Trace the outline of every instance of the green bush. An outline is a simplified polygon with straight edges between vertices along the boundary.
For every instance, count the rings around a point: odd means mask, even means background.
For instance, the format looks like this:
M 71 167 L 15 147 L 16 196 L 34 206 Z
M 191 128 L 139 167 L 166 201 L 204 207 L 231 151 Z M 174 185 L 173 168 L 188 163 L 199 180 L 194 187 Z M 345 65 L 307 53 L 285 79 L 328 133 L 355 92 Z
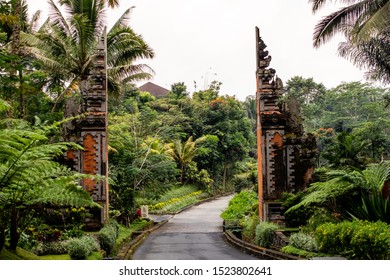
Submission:
M 304 225 L 313 213 L 313 208 L 311 207 L 302 208 L 304 207 L 291 211 L 288 212 L 283 214 L 285 218 L 286 225 L 290 227 L 298 227 Z M 300 203 L 305 194 L 304 192 L 298 192 L 294 194 L 293 193 L 283 192 L 282 195 L 281 202 L 282 200 L 282 205 L 286 211 L 290 208 L 299 203 Z
M 269 222 L 260 222 L 256 227 L 256 232 L 255 241 L 258 246 L 264 247 L 268 247 L 272 245 L 274 233 L 278 228 L 279 230 L 279 226 L 273 223 Z
M 72 259 L 80 260 L 85 259 L 94 251 L 98 250 L 99 246 L 97 242 L 92 236 L 86 235 L 78 239 L 71 239 L 68 244 L 68 253 Z
M 383 222 L 376 222 L 374 223 L 370 223 L 362 227 L 355 230 L 352 238 L 351 239 L 351 246 L 354 253 L 357 258 L 362 259 L 390 259 L 390 226 Z
M 327 223 L 336 223 L 340 221 L 332 214 L 332 213 L 327 210 L 323 208 L 313 208 L 313 213 L 307 221 L 305 226 L 304 226 L 302 230 L 307 233 L 313 233 L 319 225 Z
M 84 235 L 84 231 L 78 228 L 71 228 L 73 229 L 65 230 L 63 233 L 61 237 L 62 240 L 67 240 L 73 238 L 80 238 Z
M 315 233 L 315 237 L 320 251 L 332 254 L 339 254 L 352 259 L 390 259 L 390 225 L 379 221 L 374 223 L 365 221 L 354 221 L 352 222 L 347 221 L 337 224 L 327 223 L 318 227 Z
M 297 232 L 299 233 L 294 233 L 290 235 L 289 241 L 289 245 L 293 246 L 299 249 L 306 250 L 304 251 L 317 252 L 318 250 L 318 246 L 314 237 L 308 234 L 301 232 Z
M 259 216 L 257 215 L 253 215 L 251 216 L 243 222 L 242 239 L 247 242 L 251 243 L 255 243 L 256 232 L 256 228 L 257 226 L 260 222 Z
M 232 180 L 232 184 L 234 185 L 235 191 L 236 193 L 240 192 L 244 189 L 249 189 L 253 187 L 253 185 L 251 181 L 246 177 L 240 176 L 235 176 Z
M 222 219 L 227 220 L 239 220 L 243 218 L 251 212 L 252 212 L 253 207 L 257 205 L 258 202 L 256 193 L 252 191 L 244 190 L 234 196 L 229 202 L 227 209 L 222 212 L 221 217 Z
M 32 250 L 33 253 L 40 256 L 43 255 L 55 255 L 66 254 L 68 251 L 68 246 L 69 242 L 67 239 L 66 241 L 50 242 L 41 242 L 36 245 Z
M 107 256 L 111 254 L 113 249 L 115 245 L 116 240 L 118 236 L 119 226 L 117 222 L 115 221 L 111 221 L 106 225 L 98 232 L 98 236 L 100 247 L 105 251 Z

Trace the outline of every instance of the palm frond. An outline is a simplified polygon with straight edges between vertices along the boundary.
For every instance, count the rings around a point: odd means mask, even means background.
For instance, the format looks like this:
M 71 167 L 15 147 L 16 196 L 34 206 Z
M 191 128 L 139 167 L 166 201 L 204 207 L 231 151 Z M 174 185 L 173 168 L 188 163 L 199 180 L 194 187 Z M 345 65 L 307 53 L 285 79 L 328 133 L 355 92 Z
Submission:
M 38 30 L 37 26 L 38 25 L 41 15 L 41 10 L 37 10 L 33 15 L 29 23 L 28 28 L 28 33 L 32 33 Z
M 374 37 L 377 33 L 390 27 L 388 19 L 390 18 L 390 2 L 387 0 L 385 1 L 372 1 L 372 3 L 366 7 L 366 9 L 362 16 L 357 19 L 355 24 L 352 30 L 350 35 L 353 39 L 351 40 L 355 43 L 359 41 L 366 41 Z
M 355 23 L 356 19 L 360 17 L 367 7 L 368 3 L 366 2 L 371 2 L 370 0 L 366 0 L 346 7 L 344 7 L 337 11 L 332 13 L 321 20 L 315 27 L 313 37 L 313 46 L 318 47 L 327 41 L 336 34 L 340 32 L 342 33 Z
M 120 6 L 119 5 L 119 0 L 107 0 L 107 2 L 108 6 L 112 8 Z
M 361 69 L 366 69 L 366 78 L 375 81 L 379 81 L 385 84 L 390 82 L 390 38 L 389 40 L 390 29 L 388 29 L 375 36 L 366 41 L 355 43 L 349 40 L 340 44 L 338 50 L 339 55 L 351 61 L 353 64 Z
M 132 6 L 124 12 L 112 27 L 111 30 L 115 29 L 121 26 L 128 26 L 129 22 L 132 12 L 135 7 L 136 6 Z
M 331 2 L 327 0 L 309 0 L 309 3 L 312 3 L 312 12 L 314 13 L 320 9 L 328 2 Z
M 67 21 L 64 17 L 62 13 L 53 0 L 49 0 L 48 2 L 49 4 L 49 8 L 51 12 L 49 15 L 51 23 L 59 28 L 64 31 L 64 33 L 68 34 L 69 37 L 71 33 L 70 28 Z
M 144 74 L 142 75 L 149 74 L 145 77 L 149 77 L 148 78 L 154 74 L 153 69 L 151 69 L 148 65 L 144 64 L 133 64 L 131 65 L 120 65 L 116 67 L 110 68 L 108 72 L 111 78 L 116 79 L 121 81 L 125 80 L 129 81 L 128 77 L 133 77 L 133 75 L 140 74 Z

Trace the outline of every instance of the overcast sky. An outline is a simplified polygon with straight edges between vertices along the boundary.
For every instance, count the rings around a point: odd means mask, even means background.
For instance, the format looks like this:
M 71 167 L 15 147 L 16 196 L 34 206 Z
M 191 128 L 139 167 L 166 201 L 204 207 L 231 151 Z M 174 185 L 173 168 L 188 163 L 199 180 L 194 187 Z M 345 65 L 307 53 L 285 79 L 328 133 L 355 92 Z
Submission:
M 326 7 L 320 14 L 312 15 L 311 7 L 307 0 L 121 0 L 120 9 L 108 10 L 107 25 L 111 26 L 128 7 L 135 6 L 130 23 L 136 33 L 142 34 L 145 40 L 154 50 L 156 54 L 155 59 L 146 62 L 157 72 L 152 82 L 169 89 L 174 82 L 185 82 L 190 92 L 194 90 L 194 80 L 197 84 L 197 89 L 204 89 L 213 79 L 222 82 L 221 94 L 234 95 L 243 101 L 246 96 L 255 94 L 255 26 L 259 26 L 261 36 L 267 45 L 267 49 L 272 57 L 271 67 L 275 69 L 278 76 L 285 82 L 292 77 L 298 75 L 307 78 L 313 77 L 316 82 L 321 82 L 328 88 L 336 86 L 343 81 L 364 81 L 362 72 L 346 60 L 337 56 L 337 46 L 343 37 L 339 37 L 318 49 L 312 48 L 312 34 L 316 22 L 336 8 L 334 5 Z M 38 9 L 44 10 L 42 15 L 47 16 L 47 0 L 27 0 L 31 11 Z

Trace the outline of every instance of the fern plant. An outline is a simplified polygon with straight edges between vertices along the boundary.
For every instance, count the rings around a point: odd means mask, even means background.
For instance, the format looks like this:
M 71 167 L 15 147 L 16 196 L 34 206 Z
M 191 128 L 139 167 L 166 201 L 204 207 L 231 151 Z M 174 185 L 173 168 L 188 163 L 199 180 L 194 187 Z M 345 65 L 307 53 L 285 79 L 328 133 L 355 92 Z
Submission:
M 99 207 L 84 190 L 78 183 L 82 178 L 95 178 L 95 177 L 78 173 L 73 171 L 57 162 L 56 158 L 63 156 L 64 152 L 70 149 L 80 149 L 81 147 L 74 143 L 48 143 L 48 139 L 45 135 L 43 131 L 38 130 L 32 131 L 17 129 L 1 129 L 0 135 L 0 250 L 4 244 L 6 228 L 10 231 L 10 248 L 15 250 L 20 234 L 34 213 L 34 211 L 44 205 Z
M 297 204 L 288 209 L 285 213 L 290 213 L 304 207 L 315 205 L 325 206 L 335 211 L 341 210 L 343 212 L 348 209 L 340 209 L 338 202 L 342 199 L 350 200 L 357 197 L 357 201 L 354 201 L 353 209 L 348 214 L 357 219 L 381 220 L 385 221 L 389 213 L 389 197 L 384 197 L 382 191 L 386 180 L 390 179 L 390 161 L 385 161 L 381 163 L 369 165 L 364 171 L 352 170 L 340 170 L 332 171 L 327 173 L 330 177 L 329 181 L 315 183 L 311 185 L 306 196 Z

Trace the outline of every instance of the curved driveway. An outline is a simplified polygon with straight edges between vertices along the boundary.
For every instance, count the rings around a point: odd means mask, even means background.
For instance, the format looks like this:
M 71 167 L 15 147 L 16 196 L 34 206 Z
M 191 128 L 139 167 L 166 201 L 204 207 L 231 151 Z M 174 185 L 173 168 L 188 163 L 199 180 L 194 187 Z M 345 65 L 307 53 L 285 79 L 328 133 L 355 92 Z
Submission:
M 141 246 L 135 252 L 132 259 L 137 260 L 229 260 L 254 260 L 257 259 L 244 253 L 230 246 L 223 240 L 222 225 L 222 220 L 219 216 L 221 212 L 225 209 L 232 196 L 227 196 L 192 207 L 188 210 L 174 216 L 164 225 L 155 231 L 151 233 Z

